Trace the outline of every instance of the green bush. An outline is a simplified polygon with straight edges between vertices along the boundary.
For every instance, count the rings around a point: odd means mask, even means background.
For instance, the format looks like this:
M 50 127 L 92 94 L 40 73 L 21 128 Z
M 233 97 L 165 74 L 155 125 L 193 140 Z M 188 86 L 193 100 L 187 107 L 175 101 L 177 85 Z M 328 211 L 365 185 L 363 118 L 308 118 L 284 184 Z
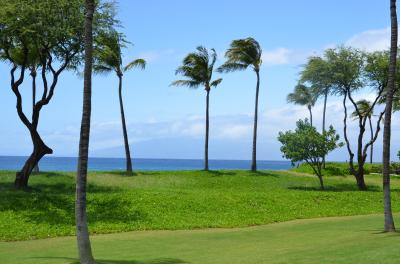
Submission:
M 326 168 L 322 170 L 323 175 L 326 176 L 342 176 L 351 175 L 350 170 L 348 163 L 340 162 L 327 162 L 325 167 Z M 312 168 L 308 165 L 304 163 L 302 165 L 301 163 L 298 167 L 291 169 L 294 171 L 304 173 L 308 173 L 312 174 L 313 172 Z M 365 174 L 369 174 L 372 172 L 371 167 L 366 164 L 365 164 L 364 168 Z M 355 166 L 355 169 L 357 169 L 357 166 Z

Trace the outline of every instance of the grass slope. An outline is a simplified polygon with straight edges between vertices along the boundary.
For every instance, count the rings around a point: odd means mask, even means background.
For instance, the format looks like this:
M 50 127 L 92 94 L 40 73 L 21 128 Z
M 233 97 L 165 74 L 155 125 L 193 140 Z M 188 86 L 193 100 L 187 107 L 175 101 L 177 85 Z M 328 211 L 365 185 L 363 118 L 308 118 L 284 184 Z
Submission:
M 365 264 L 374 263 L 399 263 L 400 255 L 398 248 L 400 241 L 400 234 L 390 234 L 380 233 L 383 221 L 382 216 L 371 215 L 350 217 L 303 220 L 297 220 L 283 223 L 239 229 L 216 229 L 181 231 L 140 231 L 124 233 L 92 236 L 92 242 L 95 256 L 98 264 L 167 264 L 190 263 L 211 264 L 228 263 L 234 264 L 271 263 L 361 263 Z M 40 240 L 12 242 L 0 242 L 0 257 L 2 263 L 15 264 L 33 264 L 76 263 L 76 242 L 74 237 L 65 237 Z
M 89 180 L 88 209 L 90 230 L 93 233 L 108 233 L 138 230 L 175 229 L 192 229 L 216 227 L 240 227 L 286 221 L 296 219 L 314 218 L 328 216 L 343 216 L 378 213 L 382 212 L 382 194 L 380 190 L 381 178 L 377 175 L 367 177 L 367 183 L 370 187 L 369 191 L 363 192 L 357 191 L 353 177 L 326 177 L 327 191 L 318 191 L 318 182 L 315 176 L 309 176 L 293 172 L 262 172 L 254 173 L 243 171 L 217 171 L 213 172 L 191 171 L 181 172 L 140 172 L 135 176 L 129 177 L 116 173 L 90 173 Z M 74 214 L 74 201 L 75 181 L 72 173 L 46 173 L 32 176 L 30 183 L 33 189 L 29 192 L 14 191 L 12 187 L 14 172 L 0 172 L 0 241 L 21 240 L 71 235 L 75 235 Z M 400 179 L 393 178 L 393 205 L 396 212 L 400 211 Z

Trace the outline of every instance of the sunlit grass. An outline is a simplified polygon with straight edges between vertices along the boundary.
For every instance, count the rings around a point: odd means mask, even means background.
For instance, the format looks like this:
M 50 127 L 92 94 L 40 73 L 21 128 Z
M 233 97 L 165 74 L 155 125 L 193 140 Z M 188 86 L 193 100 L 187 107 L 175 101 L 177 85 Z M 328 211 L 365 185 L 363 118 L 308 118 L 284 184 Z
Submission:
M 320 191 L 316 177 L 295 172 L 279 172 L 265 171 L 254 173 L 243 171 L 179 171 L 175 172 L 140 172 L 133 176 L 129 177 L 117 172 L 98 172 L 89 174 L 88 209 L 90 229 L 91 233 L 107 233 L 137 230 L 176 229 L 193 229 L 215 227 L 240 227 L 265 224 L 290 220 L 330 216 L 341 216 L 378 213 L 382 212 L 382 194 L 380 190 L 381 179 L 379 175 L 367 175 L 367 183 L 371 189 L 364 192 L 358 191 L 353 177 L 349 176 L 326 177 L 326 191 Z M 71 235 L 75 234 L 74 215 L 74 204 L 75 182 L 73 173 L 44 173 L 32 176 L 30 183 L 31 190 L 26 192 L 16 191 L 12 188 L 14 172 L 0 172 L 0 240 L 20 240 Z M 393 205 L 395 211 L 400 211 L 400 180 L 393 178 Z

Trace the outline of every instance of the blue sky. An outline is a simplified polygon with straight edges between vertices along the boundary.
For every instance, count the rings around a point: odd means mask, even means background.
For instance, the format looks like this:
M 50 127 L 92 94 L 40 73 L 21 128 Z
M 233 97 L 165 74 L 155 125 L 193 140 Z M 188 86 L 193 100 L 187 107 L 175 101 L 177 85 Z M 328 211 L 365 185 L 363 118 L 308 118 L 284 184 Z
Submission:
M 259 158 L 279 160 L 281 156 L 276 138 L 279 131 L 293 128 L 296 120 L 307 116 L 306 109 L 286 104 L 286 97 L 296 83 L 301 66 L 309 55 L 319 54 L 326 48 L 344 44 L 369 50 L 385 49 L 389 42 L 389 26 L 388 1 L 376 0 L 338 0 L 320 1 L 314 0 L 292 1 L 251 0 L 245 1 L 229 0 L 175 0 L 167 1 L 155 0 L 139 1 L 119 0 L 118 16 L 124 26 L 121 30 L 134 45 L 125 50 L 124 59 L 144 58 L 149 62 L 145 71 L 133 70 L 124 76 L 124 96 L 130 141 L 134 157 L 149 158 L 202 158 L 203 148 L 205 94 L 202 89 L 194 90 L 183 87 L 169 87 L 170 83 L 178 77 L 173 73 L 185 55 L 199 45 L 217 49 L 219 56 L 218 64 L 223 63 L 223 54 L 231 40 L 251 36 L 260 41 L 264 54 L 261 76 L 259 140 Z M 210 159 L 250 159 L 252 119 L 255 89 L 255 74 L 250 71 L 220 75 L 224 80 L 218 88 L 211 92 Z M 56 156 L 77 156 L 83 81 L 71 73 L 66 72 L 62 75 L 53 100 L 42 112 L 39 129 L 44 139 L 53 149 Z M 93 86 L 93 105 L 91 151 L 91 156 L 123 156 L 122 139 L 117 92 L 117 79 L 113 74 L 106 76 L 95 76 Z M 4 119 L 0 128 L 0 155 L 28 155 L 31 150 L 29 135 L 16 115 L 15 98 L 9 87 L 9 66 L 2 64 L 0 68 L 0 96 L 2 100 L 0 107 Z M 342 133 L 340 99 L 332 97 L 329 101 L 328 123 L 332 124 Z M 400 132 L 397 113 L 394 119 L 393 159 L 400 146 L 396 141 Z M 27 113 L 30 107 L 30 80 L 26 79 L 22 89 Z M 331 159 L 344 161 L 347 157 L 344 147 L 330 155 Z M 321 104 L 315 107 L 315 123 L 321 123 Z M 381 138 L 378 138 L 376 157 L 380 159 Z M 369 96 L 369 90 L 358 96 Z

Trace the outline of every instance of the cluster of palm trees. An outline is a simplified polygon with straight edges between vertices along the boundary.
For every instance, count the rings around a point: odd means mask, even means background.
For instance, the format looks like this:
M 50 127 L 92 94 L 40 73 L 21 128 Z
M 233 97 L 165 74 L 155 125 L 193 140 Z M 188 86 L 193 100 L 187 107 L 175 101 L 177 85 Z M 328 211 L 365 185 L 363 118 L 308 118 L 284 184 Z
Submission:
M 222 78 L 212 80 L 212 76 L 214 71 L 214 66 L 217 59 L 217 55 L 214 49 L 208 50 L 202 46 L 198 46 L 196 51 L 187 55 L 183 60 L 183 65 L 176 70 L 176 74 L 182 74 L 187 79 L 174 81 L 171 85 L 178 86 L 187 86 L 191 88 L 196 88 L 202 85 L 206 92 L 206 120 L 204 166 L 204 171 L 209 169 L 208 151 L 209 133 L 209 95 L 212 87 L 216 87 L 222 82 Z M 233 40 L 225 54 L 226 62 L 215 70 L 220 73 L 245 70 L 250 67 L 256 74 L 257 79 L 255 101 L 253 139 L 251 168 L 252 172 L 257 170 L 257 136 L 258 114 L 258 105 L 260 85 L 260 69 L 262 62 L 262 50 L 259 43 L 253 38 L 249 37 L 244 39 Z

